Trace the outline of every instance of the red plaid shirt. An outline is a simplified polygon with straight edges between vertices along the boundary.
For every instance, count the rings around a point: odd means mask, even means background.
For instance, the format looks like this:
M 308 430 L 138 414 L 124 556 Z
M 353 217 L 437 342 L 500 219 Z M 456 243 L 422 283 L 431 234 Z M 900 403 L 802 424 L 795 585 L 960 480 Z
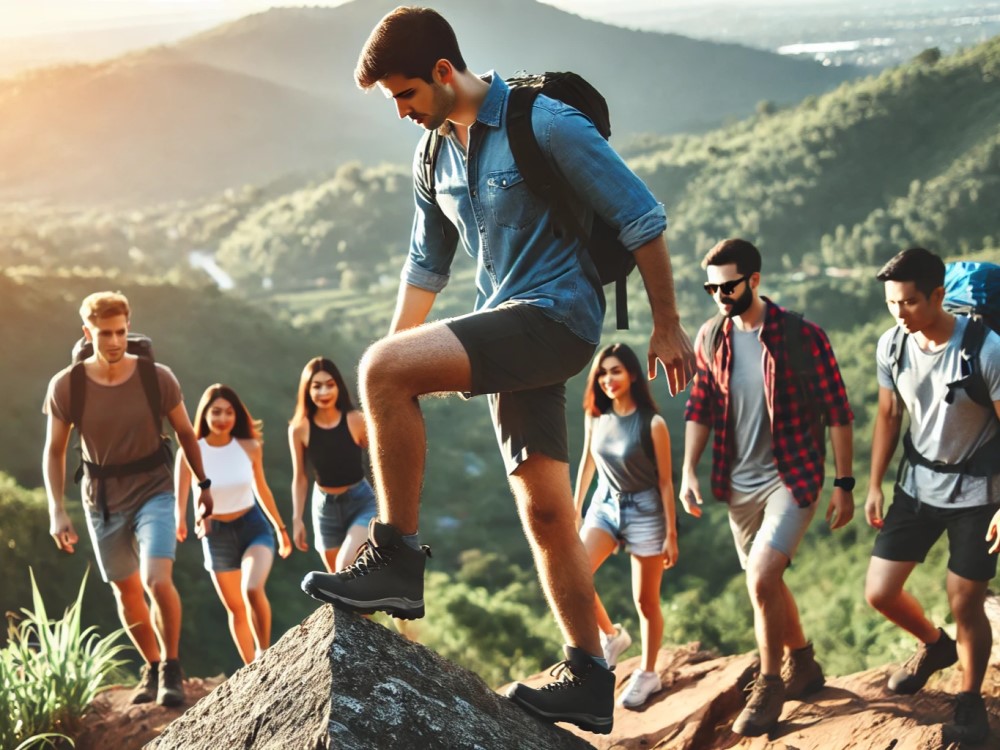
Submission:
M 810 408 L 810 402 L 802 393 L 802 383 L 793 373 L 784 342 L 784 309 L 765 298 L 766 310 L 760 337 L 763 351 L 762 362 L 766 403 L 770 419 L 773 451 L 779 474 L 799 505 L 805 507 L 818 500 L 824 477 L 825 429 Z M 685 419 L 703 424 L 714 430 L 713 455 L 711 481 L 712 493 L 720 501 L 728 502 L 731 496 L 730 475 L 734 446 L 728 414 L 732 358 L 729 332 L 733 324 L 731 320 L 724 321 L 719 347 L 710 363 L 712 343 L 703 341 L 712 327 L 711 319 L 698 332 L 697 369 L 686 408 Z M 813 323 L 803 320 L 802 339 L 807 348 L 806 360 L 814 363 L 813 376 L 806 381 L 816 408 L 824 412 L 830 425 L 845 425 L 854 421 L 846 392 L 832 348 L 824 331 Z

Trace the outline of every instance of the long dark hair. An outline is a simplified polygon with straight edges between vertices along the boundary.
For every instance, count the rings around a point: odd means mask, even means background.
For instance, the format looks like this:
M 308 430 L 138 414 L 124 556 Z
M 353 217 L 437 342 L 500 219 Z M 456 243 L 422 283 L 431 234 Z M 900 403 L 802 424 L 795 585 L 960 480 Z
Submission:
M 253 419 L 248 409 L 233 389 L 226 385 L 217 383 L 207 388 L 200 399 L 195 416 L 195 435 L 199 438 L 206 437 L 210 432 L 207 422 L 207 413 L 210 405 L 218 398 L 226 399 L 232 406 L 235 413 L 235 423 L 231 432 L 232 436 L 241 439 L 249 439 L 260 440 L 262 436 L 262 421 Z
M 304 367 L 300 380 L 297 396 L 295 410 L 291 421 L 296 424 L 303 420 L 310 419 L 316 414 L 317 407 L 309 395 L 310 384 L 314 375 L 320 372 L 327 372 L 332 376 L 338 388 L 338 396 L 335 406 L 341 411 L 345 413 L 352 411 L 355 407 L 345 382 L 339 370 L 333 362 L 327 358 L 318 356 L 310 360 Z
M 583 409 L 587 415 L 595 417 L 607 412 L 611 407 L 611 400 L 600 387 L 598 380 L 598 373 L 605 359 L 612 356 L 618 358 L 632 378 L 630 393 L 638 408 L 645 411 L 658 412 L 658 408 L 650 390 L 647 379 L 637 356 L 629 346 L 623 343 L 614 343 L 602 349 L 595 357 L 588 375 L 583 401 Z

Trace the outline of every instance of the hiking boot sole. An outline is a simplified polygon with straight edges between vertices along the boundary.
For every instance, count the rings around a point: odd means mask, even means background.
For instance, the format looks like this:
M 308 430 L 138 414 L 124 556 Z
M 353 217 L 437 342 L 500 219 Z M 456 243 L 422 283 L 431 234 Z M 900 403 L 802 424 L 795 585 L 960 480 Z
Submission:
M 157 697 L 156 703 L 161 706 L 168 707 L 176 707 L 182 705 L 184 702 L 184 698 L 183 694 L 170 693 Z
M 402 597 L 391 597 L 366 601 L 351 599 L 324 589 L 315 582 L 311 575 L 307 575 L 302 584 L 302 590 L 311 597 L 320 601 L 325 602 L 354 613 L 370 615 L 379 612 L 384 612 L 395 618 L 409 620 L 424 618 L 425 608 L 423 600 L 413 600 Z
M 770 724 L 765 726 L 759 726 L 748 723 L 738 729 L 735 722 L 731 731 L 739 736 L 752 737 L 757 737 L 767 734 L 777 726 L 779 720 L 776 720 Z
M 613 727 L 613 716 L 599 716 L 583 713 L 552 713 L 541 710 L 522 699 L 515 691 L 511 691 L 507 696 L 528 713 L 546 722 L 566 722 L 571 723 L 586 731 L 597 734 L 610 734 Z

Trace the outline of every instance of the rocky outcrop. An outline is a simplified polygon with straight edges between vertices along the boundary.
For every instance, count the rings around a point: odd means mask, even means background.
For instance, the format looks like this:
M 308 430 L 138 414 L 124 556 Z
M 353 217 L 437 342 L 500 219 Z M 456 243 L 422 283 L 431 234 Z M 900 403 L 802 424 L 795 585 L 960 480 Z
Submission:
M 379 748 L 462 750 L 574 750 L 592 745 L 562 729 L 533 720 L 514 704 L 489 688 L 479 677 L 448 662 L 421 645 L 412 643 L 378 624 L 324 605 L 297 627 L 290 630 L 257 661 L 244 668 L 166 728 L 157 740 L 146 746 L 158 750 L 311 749 L 364 750 Z

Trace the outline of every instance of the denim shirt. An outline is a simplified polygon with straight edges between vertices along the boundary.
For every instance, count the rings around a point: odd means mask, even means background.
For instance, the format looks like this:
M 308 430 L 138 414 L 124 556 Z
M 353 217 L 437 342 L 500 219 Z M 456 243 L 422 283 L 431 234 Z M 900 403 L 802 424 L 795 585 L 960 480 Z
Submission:
M 435 194 L 431 193 L 424 180 L 419 146 L 413 164 L 416 209 L 408 257 L 401 275 L 404 283 L 436 293 L 445 288 L 458 242 L 476 262 L 477 310 L 492 309 L 511 301 L 530 303 L 589 343 L 598 344 L 605 310 L 603 291 L 594 287 L 581 264 L 582 245 L 571 233 L 554 234 L 549 206 L 528 189 L 513 160 L 506 129 L 506 110 L 510 88 L 500 76 L 492 72 L 483 77 L 491 85 L 470 129 L 467 153 L 453 133 L 443 138 L 435 169 Z M 643 182 L 630 170 L 584 114 L 558 101 L 539 95 L 532 110 L 532 127 L 542 151 L 573 187 L 578 199 L 575 211 L 583 226 L 590 226 L 594 211 L 619 230 L 619 239 L 632 252 L 662 234 L 666 226 L 666 213 Z

